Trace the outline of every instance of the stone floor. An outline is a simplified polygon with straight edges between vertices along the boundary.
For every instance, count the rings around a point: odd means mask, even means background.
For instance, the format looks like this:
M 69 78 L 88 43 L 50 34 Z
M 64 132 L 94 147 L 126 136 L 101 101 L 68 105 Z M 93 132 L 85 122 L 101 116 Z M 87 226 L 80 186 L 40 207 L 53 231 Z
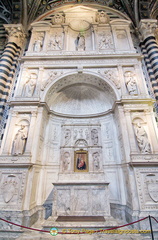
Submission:
M 22 235 L 24 236 L 19 237 L 18 240 L 31 240 L 29 239 L 38 240 L 147 240 L 151 239 L 151 236 L 146 236 L 146 234 L 142 235 L 138 234 L 127 234 L 129 235 L 123 234 L 122 235 L 116 234 L 97 234 L 87 235 L 89 234 L 81 235 L 68 235 L 64 236 L 62 235 L 52 236 L 48 233 L 36 233 L 26 232 Z

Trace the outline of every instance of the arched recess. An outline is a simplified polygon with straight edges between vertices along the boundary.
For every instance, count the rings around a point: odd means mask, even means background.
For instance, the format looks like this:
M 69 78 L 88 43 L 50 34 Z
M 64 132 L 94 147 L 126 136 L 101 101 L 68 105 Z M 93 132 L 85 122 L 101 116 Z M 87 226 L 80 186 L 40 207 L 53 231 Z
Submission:
M 87 73 L 78 73 L 76 74 L 67 75 L 57 80 L 53 83 L 46 89 L 46 93 L 44 97 L 44 100 L 47 104 L 52 112 L 63 115 L 78 116 L 101 115 L 112 110 L 114 106 L 115 101 L 119 99 L 119 95 L 112 83 L 108 83 L 103 79 L 95 75 Z

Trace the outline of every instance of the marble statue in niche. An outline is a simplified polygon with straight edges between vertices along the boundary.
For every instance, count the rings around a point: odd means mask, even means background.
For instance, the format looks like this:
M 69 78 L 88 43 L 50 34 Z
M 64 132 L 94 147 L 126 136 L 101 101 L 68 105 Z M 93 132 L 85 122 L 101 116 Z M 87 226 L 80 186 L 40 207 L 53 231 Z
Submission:
M 100 168 L 100 156 L 98 152 L 96 152 L 92 154 L 93 160 L 94 171 L 98 171 Z
M 71 133 L 70 129 L 66 129 L 65 132 L 65 145 L 68 145 L 71 138 Z
M 36 52 L 40 52 L 41 51 L 43 46 L 44 36 L 40 35 L 39 35 L 35 41 L 33 45 L 33 51 Z
M 30 76 L 28 76 L 26 81 L 23 87 L 22 95 L 26 97 L 31 97 L 33 96 L 36 85 L 37 79 L 37 74 L 35 73 L 31 73 Z
M 138 145 L 139 148 L 141 153 L 151 153 L 151 146 L 149 142 L 148 136 L 144 128 L 140 122 L 138 122 L 137 124 L 136 122 L 134 129 L 136 138 Z
M 17 132 L 15 135 L 12 145 L 12 149 L 11 154 L 14 155 L 22 155 L 24 153 L 27 139 L 28 134 L 28 130 L 26 126 L 25 125 L 21 125 L 21 127 Z
M 62 36 L 56 33 L 54 37 L 53 35 L 51 38 L 48 46 L 50 50 L 61 50 L 62 48 Z
M 2 192 L 3 198 L 5 203 L 9 203 L 12 199 L 14 195 L 16 192 L 16 190 L 18 183 L 16 176 L 12 174 L 8 175 L 6 179 L 4 181 L 2 185 Z
M 94 145 L 98 145 L 98 133 L 97 129 L 92 129 L 91 134 L 91 138 L 93 146 Z
M 110 32 L 103 32 L 103 33 L 99 35 L 99 44 L 98 45 L 100 50 L 106 49 L 113 48 L 113 42 L 112 37 Z
M 83 34 L 81 33 L 79 33 L 76 40 L 76 50 L 79 51 L 85 51 L 85 38 Z
M 101 11 L 97 13 L 96 17 L 96 21 L 101 24 L 105 24 L 109 23 L 109 17 L 105 11 Z
M 124 73 L 126 86 L 128 91 L 130 95 L 137 95 L 138 93 L 137 85 L 136 80 L 134 75 L 131 71 L 127 71 Z
M 52 24 L 57 25 L 59 25 L 65 22 L 65 16 L 63 12 L 59 12 L 55 14 L 52 18 Z
M 69 152 L 65 152 L 64 154 L 63 163 L 63 171 L 67 171 L 70 170 L 70 166 L 71 162 L 70 153 Z

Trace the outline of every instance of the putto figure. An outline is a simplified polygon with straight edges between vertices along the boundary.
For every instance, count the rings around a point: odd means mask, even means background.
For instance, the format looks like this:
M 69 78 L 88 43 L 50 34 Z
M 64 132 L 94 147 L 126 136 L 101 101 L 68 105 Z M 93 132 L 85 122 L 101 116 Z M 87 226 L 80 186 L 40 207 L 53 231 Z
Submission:
M 17 132 L 14 138 L 12 146 L 12 155 L 21 155 L 24 153 L 27 137 L 27 133 L 28 131 L 26 127 L 27 126 L 21 125 L 21 127 Z

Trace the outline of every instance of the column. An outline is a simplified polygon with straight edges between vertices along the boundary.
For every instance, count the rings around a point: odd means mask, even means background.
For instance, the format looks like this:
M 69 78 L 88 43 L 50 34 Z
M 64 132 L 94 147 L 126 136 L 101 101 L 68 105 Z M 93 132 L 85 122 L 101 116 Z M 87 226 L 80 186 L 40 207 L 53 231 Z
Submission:
M 140 44 L 141 48 L 147 68 L 150 78 L 150 79 L 155 96 L 155 97 L 158 102 L 158 46 L 156 42 L 155 36 L 154 36 L 156 28 L 157 28 L 157 20 L 149 19 L 144 19 L 140 21 L 139 32 L 140 30 L 142 40 Z
M 13 81 L 14 74 L 17 67 L 18 59 L 20 55 L 22 46 L 24 42 L 25 35 L 21 24 L 8 24 L 3 26 L 5 27 L 5 28 L 8 33 L 8 42 L 5 48 L 1 58 L 0 61 L 0 120 L 2 119 L 3 113 L 5 106 L 5 104 L 8 98 Z

